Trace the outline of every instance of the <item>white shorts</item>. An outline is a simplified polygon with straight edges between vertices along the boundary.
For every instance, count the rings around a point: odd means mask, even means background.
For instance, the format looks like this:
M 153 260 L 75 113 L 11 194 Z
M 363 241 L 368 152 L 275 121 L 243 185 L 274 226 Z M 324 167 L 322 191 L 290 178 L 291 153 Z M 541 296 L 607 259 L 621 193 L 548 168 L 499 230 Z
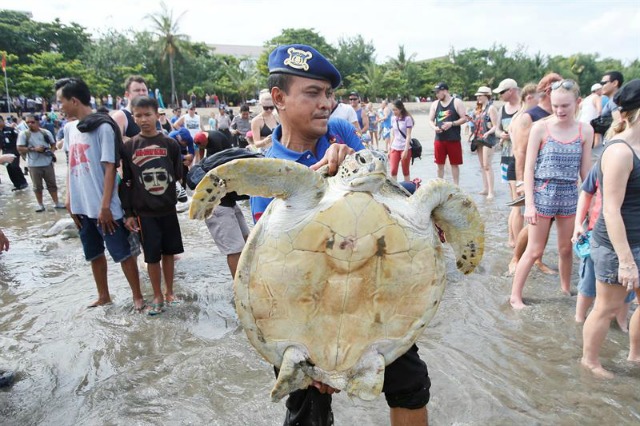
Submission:
M 227 255 L 241 253 L 245 244 L 245 239 L 249 234 L 249 229 L 241 209 L 237 205 L 233 207 L 217 206 L 210 218 L 204 220 L 216 245 L 222 254 Z

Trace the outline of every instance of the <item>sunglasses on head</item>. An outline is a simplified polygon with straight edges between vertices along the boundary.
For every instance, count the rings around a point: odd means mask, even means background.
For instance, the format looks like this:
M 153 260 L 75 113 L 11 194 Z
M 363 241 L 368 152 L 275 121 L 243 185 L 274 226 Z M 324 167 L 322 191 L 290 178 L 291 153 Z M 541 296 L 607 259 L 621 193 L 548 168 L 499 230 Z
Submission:
M 572 80 L 564 80 L 560 81 L 557 81 L 553 83 L 552 84 L 550 89 L 555 90 L 561 87 L 567 90 L 571 90 L 572 89 L 576 86 L 576 82 Z
M 263 108 L 262 106 L 263 110 L 272 110 L 276 107 L 272 106 L 263 106 Z

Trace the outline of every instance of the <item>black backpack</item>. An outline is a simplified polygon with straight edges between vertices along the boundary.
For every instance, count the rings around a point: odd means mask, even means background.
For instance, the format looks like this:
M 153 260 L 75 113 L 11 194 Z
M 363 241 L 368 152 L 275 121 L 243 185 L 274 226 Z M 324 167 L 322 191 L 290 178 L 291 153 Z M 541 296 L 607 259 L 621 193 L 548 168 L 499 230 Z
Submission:
M 190 189 L 194 190 L 199 183 L 209 171 L 216 167 L 236 159 L 255 158 L 264 158 L 262 154 L 241 148 L 229 148 L 216 153 L 206 158 L 198 164 L 192 166 L 187 175 L 186 180 L 187 185 Z M 233 202 L 239 200 L 248 199 L 249 197 L 245 195 L 239 195 L 232 191 L 221 200 Z M 223 205 L 225 204 L 221 201 Z
M 412 138 L 410 142 L 411 152 L 411 164 L 413 165 L 414 161 L 416 158 L 421 159 L 422 151 L 422 146 L 418 139 L 414 138 Z M 396 125 L 398 130 L 402 135 L 406 140 L 406 134 L 400 130 L 400 129 L 398 124 L 396 120 Z

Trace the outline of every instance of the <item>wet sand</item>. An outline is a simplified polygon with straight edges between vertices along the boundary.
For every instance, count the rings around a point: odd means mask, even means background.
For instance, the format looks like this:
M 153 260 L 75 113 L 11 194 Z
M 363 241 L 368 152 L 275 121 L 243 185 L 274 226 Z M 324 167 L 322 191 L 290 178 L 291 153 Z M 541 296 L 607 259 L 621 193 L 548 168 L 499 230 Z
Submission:
M 224 257 L 218 252 L 203 222 L 189 221 L 185 213 L 180 214 L 186 252 L 176 264 L 176 290 L 185 302 L 154 318 L 133 313 L 130 292 L 118 266 L 109 261 L 109 274 L 113 305 L 86 310 L 85 306 L 95 298 L 95 286 L 79 240 L 41 236 L 55 221 L 67 215 L 55 209 L 45 193 L 46 213 L 34 213 L 35 201 L 32 191 L 13 192 L 5 169 L 0 171 L 0 224 L 12 241 L 11 250 L 0 256 L 0 367 L 18 370 L 18 381 L 10 390 L 0 391 L 0 423 L 10 425 L 184 425 L 281 425 L 285 413 L 284 403 L 271 403 L 268 395 L 274 381 L 271 367 L 253 349 L 240 329 L 232 302 L 232 285 Z M 512 280 L 505 274 L 512 251 L 506 246 L 507 187 L 499 182 L 499 154 L 494 155 L 497 195 L 492 202 L 477 194 L 482 184 L 477 158 L 465 148 L 465 163 L 461 168 L 461 187 L 473 195 L 486 220 L 485 257 L 476 272 L 466 277 L 458 273 L 449 251 L 448 284 L 440 309 L 418 342 L 421 356 L 427 363 L 432 383 L 429 411 L 432 424 L 504 425 L 571 424 L 638 424 L 640 420 L 640 367 L 627 364 L 628 336 L 612 326 L 602 351 L 603 364 L 618 376 L 610 381 L 597 380 L 580 367 L 582 327 L 574 323 L 575 297 L 562 296 L 557 276 L 546 276 L 534 269 L 524 290 L 529 309 L 515 313 L 507 303 Z M 333 397 L 336 425 L 388 425 L 388 410 L 383 396 L 367 403 L 341 394 Z M 416 135 L 423 145 L 423 157 L 412 166 L 412 176 L 427 180 L 437 176 L 433 158 L 433 134 L 426 123 L 427 104 L 411 105 L 416 121 Z M 554 231 L 544 258 L 552 266 L 557 267 Z M 64 154 L 59 153 L 56 167 L 60 188 L 64 187 Z M 153 296 L 147 275 L 142 274 L 143 290 L 148 301 Z M 574 266 L 573 292 L 577 281 L 577 270 Z

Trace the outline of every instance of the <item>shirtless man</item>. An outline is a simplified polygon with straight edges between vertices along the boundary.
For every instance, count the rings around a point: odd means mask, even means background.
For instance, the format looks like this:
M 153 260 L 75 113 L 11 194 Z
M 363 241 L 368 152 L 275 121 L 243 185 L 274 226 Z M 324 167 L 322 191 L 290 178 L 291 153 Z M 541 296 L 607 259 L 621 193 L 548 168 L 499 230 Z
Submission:
M 124 96 L 127 100 L 127 106 L 123 109 L 117 111 L 113 113 L 112 117 L 120 129 L 123 137 L 123 141 L 126 142 L 132 137 L 136 135 L 140 132 L 140 128 L 134 121 L 131 110 L 131 101 L 138 96 L 148 96 L 148 89 L 145 80 L 140 75 L 131 75 L 125 82 L 125 91 Z

